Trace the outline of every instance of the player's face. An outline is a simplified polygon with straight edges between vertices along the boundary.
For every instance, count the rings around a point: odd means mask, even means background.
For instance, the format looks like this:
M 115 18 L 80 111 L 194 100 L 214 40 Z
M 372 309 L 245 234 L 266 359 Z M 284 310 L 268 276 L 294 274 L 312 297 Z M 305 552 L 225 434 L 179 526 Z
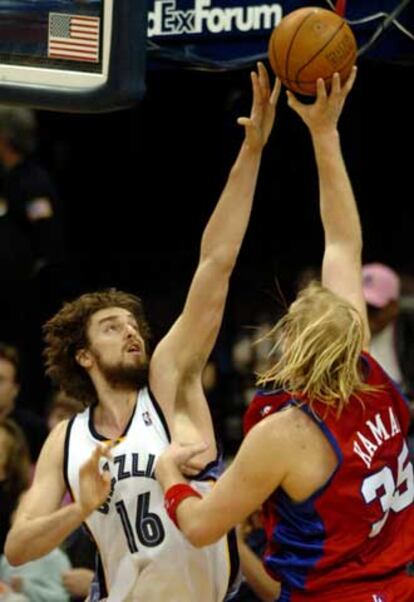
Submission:
M 133 315 L 126 309 L 114 307 L 100 310 L 92 316 L 88 328 L 89 352 L 97 369 L 110 381 L 134 385 L 139 385 L 140 375 L 147 372 L 148 362 L 144 340 L 139 331 L 138 325 Z

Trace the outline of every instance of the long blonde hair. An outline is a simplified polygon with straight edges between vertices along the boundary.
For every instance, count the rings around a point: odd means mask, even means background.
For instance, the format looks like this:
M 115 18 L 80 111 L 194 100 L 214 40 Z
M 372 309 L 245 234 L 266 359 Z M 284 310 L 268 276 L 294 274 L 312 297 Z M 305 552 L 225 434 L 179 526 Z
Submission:
M 258 375 L 257 385 L 271 385 L 276 388 L 281 387 L 295 395 L 306 398 L 310 403 L 317 400 L 336 410 L 339 416 L 351 395 L 374 390 L 374 388 L 364 383 L 360 368 L 360 359 L 364 338 L 364 327 L 360 314 L 353 305 L 316 282 L 312 282 L 301 291 L 296 300 L 290 307 L 286 315 L 282 317 L 266 336 L 272 339 L 272 352 L 278 359 L 267 371 Z

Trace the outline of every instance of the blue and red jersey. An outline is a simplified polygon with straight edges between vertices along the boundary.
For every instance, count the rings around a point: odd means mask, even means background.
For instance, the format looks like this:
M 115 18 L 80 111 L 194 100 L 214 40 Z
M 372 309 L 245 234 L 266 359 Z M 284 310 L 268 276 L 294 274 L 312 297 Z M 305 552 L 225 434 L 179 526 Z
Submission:
M 311 599 L 320 602 L 414 602 L 414 479 L 406 439 L 410 418 L 406 401 L 393 382 L 371 356 L 365 353 L 361 357 L 366 383 L 376 388 L 373 392 L 365 392 L 351 398 L 339 417 L 320 402 L 314 402 L 311 408 L 302 397 L 300 402 L 283 390 L 257 392 L 243 419 L 245 434 L 259 421 L 288 406 L 295 405 L 308 415 L 319 427 L 332 445 L 338 460 L 336 469 L 325 485 L 304 502 L 296 503 L 280 488 L 272 494 L 263 506 L 263 520 L 268 542 L 264 557 L 265 567 L 272 576 L 282 582 L 281 602 L 304 602 Z

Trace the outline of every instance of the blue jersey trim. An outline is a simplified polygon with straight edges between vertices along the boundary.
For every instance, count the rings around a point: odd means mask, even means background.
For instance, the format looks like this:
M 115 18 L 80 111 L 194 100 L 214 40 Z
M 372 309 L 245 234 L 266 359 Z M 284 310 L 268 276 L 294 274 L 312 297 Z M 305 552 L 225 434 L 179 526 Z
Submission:
M 273 534 L 273 540 L 280 548 L 274 556 L 265 556 L 264 561 L 271 572 L 281 576 L 283 584 L 280 602 L 289 602 L 291 598 L 291 590 L 305 591 L 306 579 L 309 572 L 323 556 L 326 536 L 325 528 L 322 518 L 316 511 L 314 506 L 315 502 L 329 486 L 343 462 L 343 455 L 337 441 L 327 426 L 314 412 L 307 404 L 303 404 L 292 398 L 290 402 L 290 406 L 295 406 L 309 416 L 319 427 L 330 443 L 337 457 L 338 462 L 336 468 L 326 482 L 308 498 L 302 502 L 296 503 L 280 488 L 276 493 L 274 499 L 279 520 Z
M 302 411 L 321 429 L 323 433 L 326 437 L 334 450 L 338 460 L 338 464 L 335 470 L 325 485 L 322 486 L 310 499 L 324 491 L 336 473 L 343 460 L 343 455 L 339 445 L 336 439 L 333 435 L 330 430 L 322 419 L 306 404 L 298 404 L 297 400 L 292 400 L 296 407 Z
M 76 415 L 69 420 L 65 434 L 64 449 L 63 474 L 65 483 L 68 491 L 71 497 L 72 501 L 75 501 L 75 498 L 72 489 L 70 485 L 69 476 L 69 450 L 71 430 L 73 426 L 74 421 L 76 417 Z
M 278 597 L 277 602 L 291 602 L 291 597 L 292 591 L 290 587 L 284 586 L 281 591 L 280 594 L 279 599 Z
M 155 396 L 152 391 L 148 384 L 147 389 L 148 393 L 152 402 L 154 408 L 158 415 L 161 422 L 163 426 L 169 443 L 171 443 L 172 439 L 168 424 L 166 418 L 162 409 Z
M 279 389 L 269 390 L 259 389 L 256 391 L 256 395 L 261 396 L 272 396 L 277 395 L 281 393 L 285 393 L 286 391 L 282 388 L 277 388 Z
M 265 556 L 264 561 L 269 570 L 282 578 L 283 586 L 282 591 L 293 589 L 303 591 L 305 587 L 307 574 L 323 555 L 326 533 L 322 519 L 315 510 L 313 499 L 296 505 L 282 489 L 276 493 L 275 500 L 279 521 L 274 530 L 273 537 L 280 549 L 274 556 Z

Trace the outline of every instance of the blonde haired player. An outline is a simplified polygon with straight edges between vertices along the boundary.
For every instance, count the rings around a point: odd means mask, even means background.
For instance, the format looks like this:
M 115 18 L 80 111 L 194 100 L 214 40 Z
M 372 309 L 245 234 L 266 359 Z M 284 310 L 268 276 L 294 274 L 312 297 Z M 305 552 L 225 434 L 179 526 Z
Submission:
M 245 439 L 233 463 L 209 494 L 201 499 L 182 478 L 178 468 L 205 447 L 202 443 L 184 448 L 175 444 L 162 455 L 157 464 L 156 473 L 165 490 L 165 500 L 170 516 L 195 546 L 210 545 L 262 504 L 267 546 L 263 560 L 268 574 L 281 581 L 280 602 L 412 602 L 414 598 L 414 478 L 406 441 L 409 418 L 406 402 L 392 381 L 367 352 L 369 332 L 362 290 L 361 259 L 362 238 L 357 208 L 341 154 L 337 124 L 345 99 L 353 84 L 356 69 L 342 88 L 338 73 L 334 77 L 331 92 L 327 95 L 323 80 L 318 80 L 317 100 L 311 105 L 302 104 L 289 92 L 289 104 L 299 114 L 310 130 L 319 174 L 320 208 L 325 234 L 325 250 L 322 267 L 322 285 L 314 283 L 305 288 L 270 334 L 278 351 L 274 365 L 259 381 L 265 388 L 256 396 L 245 417 Z

